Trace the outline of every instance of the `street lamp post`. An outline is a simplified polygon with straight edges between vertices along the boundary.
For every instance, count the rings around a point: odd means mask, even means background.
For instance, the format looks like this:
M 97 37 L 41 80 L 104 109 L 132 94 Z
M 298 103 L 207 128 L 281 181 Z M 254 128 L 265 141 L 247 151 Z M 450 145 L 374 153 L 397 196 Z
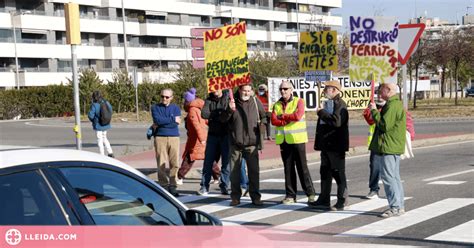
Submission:
M 300 36 L 299 38 L 300 33 L 299 18 L 299 5 L 298 0 L 296 0 L 296 14 L 297 30 L 298 34 L 297 35 L 297 42 L 298 40 L 297 48 L 299 51 Z
M 14 49 L 15 63 L 16 84 L 17 91 L 18 90 L 20 89 L 19 68 L 19 65 L 17 51 L 17 46 L 16 31 L 16 27 L 14 19 L 14 17 L 20 15 L 32 13 L 29 11 L 25 11 L 19 12 L 15 10 L 14 11 L 10 11 L 11 20 L 13 32 Z
M 127 36 L 125 18 L 125 13 L 123 0 L 121 0 L 122 14 L 123 33 L 124 45 L 124 53 L 125 69 L 128 76 L 129 71 L 128 62 L 127 43 Z

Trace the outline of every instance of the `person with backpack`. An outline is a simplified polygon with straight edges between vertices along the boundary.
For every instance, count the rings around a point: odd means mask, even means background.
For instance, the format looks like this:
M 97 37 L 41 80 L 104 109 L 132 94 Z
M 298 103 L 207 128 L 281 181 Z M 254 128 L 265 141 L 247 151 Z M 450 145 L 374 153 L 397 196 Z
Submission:
M 108 156 L 113 158 L 114 156 L 112 148 L 109 141 L 107 137 L 107 130 L 111 129 L 111 119 L 113 110 L 111 105 L 108 101 L 104 99 L 99 91 L 94 91 L 92 95 L 92 102 L 88 116 L 89 120 L 92 122 L 92 126 L 96 133 L 97 141 L 99 149 L 100 154 L 105 155 L 104 145 Z

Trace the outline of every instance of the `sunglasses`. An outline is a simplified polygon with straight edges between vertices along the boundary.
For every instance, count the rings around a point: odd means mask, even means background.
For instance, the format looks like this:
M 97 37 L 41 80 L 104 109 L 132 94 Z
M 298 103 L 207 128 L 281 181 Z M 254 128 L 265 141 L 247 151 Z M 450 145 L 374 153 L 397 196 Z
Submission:
M 282 91 L 286 91 L 290 88 L 281 88 L 278 90 Z
M 168 99 L 172 97 L 173 96 L 169 96 L 161 95 L 161 98 Z

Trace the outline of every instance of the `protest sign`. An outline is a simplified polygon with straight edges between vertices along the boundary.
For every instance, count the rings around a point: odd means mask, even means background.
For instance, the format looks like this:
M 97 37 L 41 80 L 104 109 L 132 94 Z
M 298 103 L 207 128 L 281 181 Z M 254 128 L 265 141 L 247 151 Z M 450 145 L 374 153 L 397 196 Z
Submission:
M 341 76 L 337 77 L 333 77 L 333 80 L 338 80 L 340 83 L 342 88 L 342 92 L 341 94 L 342 98 L 346 103 L 348 109 L 363 109 L 367 107 L 370 101 L 371 93 L 371 87 L 372 83 L 369 81 L 350 81 L 349 76 Z
M 318 96 L 317 89 L 318 87 L 317 82 L 306 81 L 304 77 L 293 77 L 291 78 L 268 78 L 268 86 L 269 106 L 271 106 L 280 99 L 281 96 L 279 90 L 279 86 L 283 81 L 288 80 L 293 86 L 293 95 L 298 97 L 304 99 L 306 106 L 306 111 L 316 111 L 317 109 L 318 99 L 317 94 Z
M 337 46 L 337 31 L 321 31 L 317 32 L 300 32 L 300 41 L 298 53 L 299 57 L 299 69 L 302 73 L 304 71 L 325 70 L 337 70 L 338 59 L 336 50 Z
M 318 104 L 318 86 L 317 82 L 308 81 L 301 77 L 296 77 L 292 78 L 268 78 L 268 84 L 269 104 L 271 106 L 280 99 L 279 86 L 284 80 L 288 80 L 294 86 L 293 95 L 304 99 L 306 104 L 306 111 L 317 111 Z M 342 99 L 346 102 L 348 109 L 363 109 L 367 107 L 370 100 L 371 88 L 371 82 L 359 81 L 354 82 L 349 80 L 349 76 L 340 76 L 338 77 L 333 77 L 332 80 L 338 80 L 341 84 L 343 93 L 341 93 Z M 324 82 L 322 82 L 322 88 L 324 88 Z M 324 99 L 324 96 L 319 97 Z
M 397 83 L 398 42 L 399 24 L 394 17 L 369 17 L 351 16 L 349 21 L 350 31 L 350 61 L 349 74 L 351 81 L 371 81 L 373 74 L 373 80 L 377 83 Z
M 208 92 L 225 89 L 231 89 L 238 86 L 250 83 L 250 75 L 249 71 L 247 50 L 246 27 L 245 22 L 240 22 L 236 24 L 226 26 L 219 28 L 210 30 L 205 32 L 204 39 L 205 61 L 206 81 L 207 79 Z

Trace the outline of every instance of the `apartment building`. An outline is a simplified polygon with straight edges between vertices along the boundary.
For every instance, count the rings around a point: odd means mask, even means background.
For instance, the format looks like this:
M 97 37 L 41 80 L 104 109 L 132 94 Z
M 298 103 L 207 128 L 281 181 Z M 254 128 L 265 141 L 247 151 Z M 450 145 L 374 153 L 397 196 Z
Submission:
M 114 68 L 125 68 L 122 1 L 125 15 L 125 29 L 127 36 L 127 45 L 128 63 L 130 68 L 138 68 L 139 80 L 145 78 L 162 82 L 173 81 L 173 71 L 184 61 L 192 61 L 191 34 L 190 29 L 198 27 L 219 27 L 225 24 L 246 21 L 248 29 L 247 36 L 249 51 L 275 51 L 286 48 L 296 47 L 298 31 L 314 30 L 321 27 L 335 28 L 342 26 L 342 17 L 330 14 L 333 9 L 341 7 L 343 0 L 116 0 L 0 0 L 0 88 L 32 86 L 65 83 L 71 76 L 71 47 L 66 44 L 64 10 L 64 3 L 74 2 L 79 4 L 81 18 L 80 22 L 82 43 L 77 48 L 78 63 L 80 67 L 93 67 L 102 79 L 110 79 Z M 16 57 L 18 61 L 18 80 L 16 73 Z

